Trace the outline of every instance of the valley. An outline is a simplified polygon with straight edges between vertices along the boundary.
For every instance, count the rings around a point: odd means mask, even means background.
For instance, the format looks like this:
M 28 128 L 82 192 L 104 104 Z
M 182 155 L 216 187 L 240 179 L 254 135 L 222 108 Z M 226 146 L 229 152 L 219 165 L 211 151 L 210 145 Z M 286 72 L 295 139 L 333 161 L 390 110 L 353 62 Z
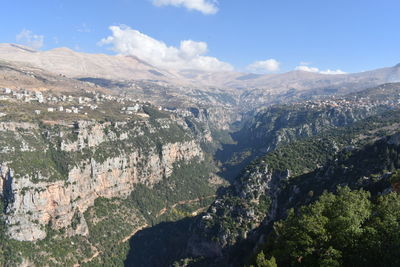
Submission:
M 204 73 L 174 72 L 156 68 L 134 57 L 82 54 L 65 48 L 42 52 L 4 43 L 0 48 L 0 192 L 1 205 L 0 246 L 0 265 L 9 266 L 241 266 L 254 264 L 258 253 L 263 250 L 268 258 L 274 257 L 280 265 L 292 261 L 275 252 L 271 235 L 275 231 L 274 224 L 293 215 L 288 210 L 315 203 L 329 192 L 335 193 L 337 186 L 367 190 L 373 196 L 396 192 L 397 182 L 392 182 L 399 166 L 400 86 L 400 66 L 356 74 L 330 75 L 298 71 L 263 76 L 240 73 Z

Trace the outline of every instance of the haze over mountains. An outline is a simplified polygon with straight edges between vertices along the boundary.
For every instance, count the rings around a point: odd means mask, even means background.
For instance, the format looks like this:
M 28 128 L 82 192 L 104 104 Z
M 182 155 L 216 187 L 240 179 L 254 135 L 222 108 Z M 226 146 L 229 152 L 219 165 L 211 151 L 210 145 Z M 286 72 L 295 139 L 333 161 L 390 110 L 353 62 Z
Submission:
M 347 93 L 348 89 L 355 90 L 373 86 L 384 83 L 400 81 L 400 65 L 358 73 L 331 75 L 297 70 L 285 73 L 271 74 L 256 74 L 236 72 L 205 72 L 193 70 L 178 71 L 174 70 L 166 70 L 149 64 L 133 56 L 79 53 L 68 48 L 58 48 L 46 51 L 37 51 L 30 48 L 14 44 L 0 44 L 0 60 L 23 63 L 57 74 L 61 74 L 71 78 L 103 78 L 113 80 L 139 80 L 162 81 L 172 85 L 189 85 L 197 87 L 208 86 L 225 88 L 250 89 L 266 89 L 272 93 L 280 93 L 294 89 L 298 91 L 327 88 L 340 92 Z

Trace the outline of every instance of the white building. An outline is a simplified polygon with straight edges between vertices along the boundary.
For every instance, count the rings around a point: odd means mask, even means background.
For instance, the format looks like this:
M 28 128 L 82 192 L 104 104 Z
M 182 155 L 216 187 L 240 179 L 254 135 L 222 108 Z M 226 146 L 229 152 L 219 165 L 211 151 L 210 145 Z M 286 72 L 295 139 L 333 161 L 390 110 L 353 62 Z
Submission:
M 141 108 L 142 107 L 138 104 L 135 104 L 135 105 L 131 107 L 127 107 L 126 110 L 129 111 L 134 112 L 138 112 Z

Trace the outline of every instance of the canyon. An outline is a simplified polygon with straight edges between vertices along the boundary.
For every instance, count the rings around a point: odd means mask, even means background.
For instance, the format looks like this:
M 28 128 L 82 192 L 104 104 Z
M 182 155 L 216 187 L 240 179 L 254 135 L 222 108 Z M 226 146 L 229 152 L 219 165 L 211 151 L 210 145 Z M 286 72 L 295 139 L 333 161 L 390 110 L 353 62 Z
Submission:
M 0 182 L 2 251 L 8 251 L 7 255 L 1 254 L 0 263 L 12 266 L 89 266 L 104 265 L 149 266 L 195 263 L 199 262 L 204 265 L 245 264 L 240 257 L 254 253 L 264 242 L 271 225 L 284 217 L 287 209 L 308 203 L 325 189 L 331 189 L 340 183 L 329 172 L 335 168 L 341 171 L 351 167 L 342 155 L 347 152 L 356 154 L 370 144 L 397 150 L 400 100 L 399 65 L 359 74 L 327 75 L 297 71 L 288 73 L 259 76 L 242 73 L 180 73 L 158 69 L 134 57 L 83 54 L 67 49 L 37 51 L 16 45 L 2 44 L 0 48 L 0 108 Z M 365 180 L 372 181 L 372 176 L 385 183 L 398 162 L 391 158 L 386 172 L 377 174 L 372 171 L 365 173 Z M 341 183 L 356 186 L 350 178 Z M 375 186 L 375 181 L 357 186 Z M 335 159 L 343 162 L 343 166 L 334 165 Z M 381 192 L 391 187 L 387 182 Z M 315 196 L 305 197 L 311 190 Z

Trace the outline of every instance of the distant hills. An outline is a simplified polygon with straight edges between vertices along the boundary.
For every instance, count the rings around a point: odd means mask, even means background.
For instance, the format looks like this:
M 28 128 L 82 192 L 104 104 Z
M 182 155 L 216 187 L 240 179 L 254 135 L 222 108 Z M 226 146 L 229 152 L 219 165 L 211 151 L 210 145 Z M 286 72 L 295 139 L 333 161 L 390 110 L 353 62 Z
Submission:
M 297 70 L 285 73 L 260 75 L 248 73 L 234 72 L 204 72 L 192 70 L 179 71 L 173 70 L 167 70 L 153 66 L 133 56 L 118 55 L 92 54 L 77 52 L 67 48 L 58 48 L 46 51 L 36 51 L 24 46 L 13 44 L 0 44 L 0 59 L 3 60 L 28 64 L 57 74 L 62 74 L 72 78 L 80 78 L 84 77 L 103 78 L 114 80 L 144 80 L 161 81 L 176 85 L 183 84 L 188 85 L 239 88 L 257 88 L 280 92 L 292 89 L 301 91 L 313 89 L 328 88 L 339 90 L 365 88 L 389 82 L 400 82 L 400 64 L 393 67 L 383 68 L 359 73 L 349 74 L 332 75 L 301 71 Z
M 122 79 L 126 80 L 137 79 L 173 79 L 177 77 L 163 70 L 158 69 L 132 56 L 113 56 L 102 54 L 89 54 L 76 52 L 68 48 L 58 48 L 46 51 L 36 51 L 23 46 L 12 44 L 0 44 L 0 59 L 15 62 L 25 63 L 58 74 L 62 74 L 71 77 L 91 77 L 113 79 Z

